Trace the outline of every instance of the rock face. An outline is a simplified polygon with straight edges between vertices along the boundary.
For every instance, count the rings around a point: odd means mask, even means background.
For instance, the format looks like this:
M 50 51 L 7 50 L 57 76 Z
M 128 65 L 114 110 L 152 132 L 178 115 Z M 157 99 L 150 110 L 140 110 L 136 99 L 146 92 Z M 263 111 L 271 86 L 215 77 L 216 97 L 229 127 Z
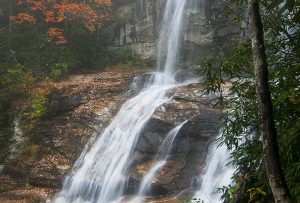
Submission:
M 94 133 L 100 134 L 110 122 L 122 104 L 135 93 L 126 91 L 137 72 L 103 72 L 97 73 L 73 76 L 54 85 L 54 89 L 48 96 L 48 104 L 46 114 L 41 121 L 29 131 L 23 132 L 30 137 L 23 151 L 14 159 L 6 163 L 0 176 L 0 202 L 43 202 L 59 190 L 64 176 L 70 169 Z M 153 159 L 164 139 L 170 130 L 187 120 L 176 137 L 170 152 L 167 162 L 153 180 L 150 195 L 155 197 L 151 202 L 183 202 L 174 196 L 189 196 L 200 184 L 198 177 L 203 171 L 205 161 L 212 139 L 218 134 L 222 111 L 216 107 L 212 96 L 204 95 L 200 83 L 170 89 L 167 94 L 171 99 L 156 110 L 144 128 L 130 161 L 128 184 L 125 195 L 129 196 L 135 193 L 143 177 L 154 164 Z M 193 62 L 194 58 L 200 60 L 209 56 L 227 54 L 223 52 L 234 43 L 239 34 L 239 26 L 232 24 L 219 14 L 227 7 L 227 1 L 217 0 L 191 0 L 186 12 L 187 32 L 182 36 L 183 42 L 183 61 Z M 113 0 L 115 21 L 111 27 L 112 37 L 111 50 L 130 49 L 141 56 L 144 61 L 154 61 L 156 54 L 156 43 L 165 0 Z M 152 77 L 145 74 L 137 80 L 133 89 L 139 92 Z M 182 81 L 192 76 L 186 72 L 178 72 L 175 80 Z M 228 12 L 232 15 L 239 11 L 232 9 Z M 158 199 L 161 195 L 164 199 Z
M 187 25 L 185 33 L 183 37 L 183 54 L 185 61 L 191 62 L 203 59 L 209 56 L 223 55 L 226 50 L 234 45 L 239 38 L 240 30 L 239 25 L 232 23 L 232 18 L 241 12 L 228 6 L 229 1 L 215 0 L 190 0 L 187 8 L 185 20 Z M 128 48 L 140 55 L 142 59 L 150 61 L 155 60 L 156 52 L 156 43 L 161 22 L 163 15 L 163 10 L 166 0 L 113 0 L 114 10 L 115 22 L 111 28 L 113 34 L 112 43 L 112 49 L 117 49 Z M 229 13 L 228 18 L 224 17 L 224 12 Z
M 129 98 L 128 89 L 129 85 L 133 79 L 137 72 L 128 72 L 114 71 L 80 75 L 74 75 L 65 80 L 55 83 L 52 91 L 48 96 L 48 101 L 47 112 L 40 122 L 35 125 L 30 131 L 24 131 L 24 135 L 28 138 L 25 147 L 19 155 L 14 159 L 8 161 L 5 165 L 3 170 L 0 174 L 0 202 L 44 202 L 60 188 L 62 183 L 63 177 L 70 169 L 80 154 L 93 133 L 101 133 L 117 112 L 123 102 Z
M 48 98 L 47 113 L 41 121 L 33 130 L 26 132 L 29 139 L 23 151 L 14 159 L 6 163 L 3 171 L 0 175 L 1 186 L 0 191 L 0 202 L 45 202 L 47 198 L 52 197 L 61 187 L 64 175 L 69 172 L 72 166 L 94 133 L 101 135 L 101 133 L 109 123 L 120 107 L 127 99 L 142 89 L 137 88 L 132 91 L 128 91 L 130 84 L 137 72 L 104 72 L 91 74 L 72 76 L 68 79 L 57 83 Z M 204 94 L 199 83 L 173 88 L 166 93 L 171 99 L 157 108 L 145 127 L 139 139 L 129 164 L 128 185 L 124 194 L 129 196 L 135 194 L 143 177 L 155 163 L 153 159 L 166 136 L 170 130 L 186 121 L 175 138 L 166 163 L 155 177 L 151 186 L 151 201 L 162 202 L 168 201 L 179 202 L 177 194 L 191 194 L 200 184 L 198 178 L 203 171 L 205 161 L 211 141 L 218 134 L 220 119 L 222 113 L 220 109 L 216 108 L 212 97 Z M 144 73 L 140 78 L 147 82 L 148 75 Z M 163 200 L 158 199 L 163 196 Z
M 150 195 L 155 196 L 174 196 L 184 190 L 186 190 L 193 185 L 195 188 L 200 185 L 197 179 L 202 172 L 205 165 L 205 159 L 212 139 L 218 134 L 220 121 L 222 114 L 220 110 L 213 107 L 212 97 L 207 96 L 202 93 L 200 84 L 194 84 L 186 86 L 180 87 L 169 90 L 168 94 L 172 95 L 172 99 L 168 102 L 162 105 L 157 109 L 148 122 L 137 144 L 132 162 L 132 166 L 130 170 L 129 181 L 128 196 L 137 190 L 138 185 L 145 174 L 153 165 L 153 159 L 158 151 L 164 139 L 170 130 L 184 122 L 187 121 L 180 130 L 175 139 L 168 158 L 167 162 L 155 177 L 152 186 Z

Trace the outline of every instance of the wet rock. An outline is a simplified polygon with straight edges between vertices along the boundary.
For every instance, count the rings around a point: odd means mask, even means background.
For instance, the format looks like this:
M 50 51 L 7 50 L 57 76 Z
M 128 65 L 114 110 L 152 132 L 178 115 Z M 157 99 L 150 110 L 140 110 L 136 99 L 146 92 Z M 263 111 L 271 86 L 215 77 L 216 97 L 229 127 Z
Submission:
M 214 105 L 213 98 L 203 94 L 201 91 L 201 84 L 186 85 L 188 86 L 177 87 L 169 90 L 169 94 L 173 95 L 172 99 L 158 107 L 145 126 L 136 147 L 136 151 L 139 155 L 137 157 L 133 156 L 132 160 L 138 158 L 131 166 L 129 178 L 130 183 L 134 184 L 133 191 L 138 189 L 137 183 L 141 181 L 144 176 L 154 164 L 153 159 L 164 139 L 170 130 L 187 120 L 188 121 L 179 131 L 173 143 L 168 160 L 156 175 L 152 182 L 150 195 L 155 196 L 166 195 L 173 196 L 190 187 L 192 183 L 196 180 L 203 170 L 211 141 L 218 135 L 222 115 L 222 111 Z
M 0 177 L 1 186 L 0 189 L 0 202 L 45 202 L 48 197 L 53 195 L 62 185 L 63 178 L 69 171 L 81 153 L 84 147 L 88 142 L 92 135 L 97 135 L 102 133 L 105 128 L 110 122 L 121 106 L 131 95 L 127 93 L 128 87 L 137 73 L 133 71 L 129 72 L 116 71 L 112 72 L 96 72 L 92 74 L 73 75 L 66 79 L 53 84 L 54 87 L 48 98 L 49 103 L 46 116 L 30 130 L 24 131 L 24 135 L 28 138 L 26 145 L 22 151 L 13 159 L 6 162 Z
M 144 74 L 140 74 L 134 78 L 132 84 L 130 86 L 130 91 L 139 91 L 145 88 L 150 86 L 154 82 L 155 76 L 153 73 L 142 73 Z
M 184 59 L 190 63 L 197 62 L 202 59 L 213 56 L 225 55 L 224 50 L 229 50 L 232 46 L 238 42 L 240 33 L 240 23 L 233 23 L 233 18 L 241 12 L 237 9 L 229 6 L 227 1 L 215 0 L 205 0 L 203 1 L 191 1 L 190 7 L 186 9 L 185 21 L 187 22 L 186 32 L 182 37 L 183 41 L 182 46 Z M 111 41 L 111 50 L 116 51 L 126 49 L 130 49 L 133 53 L 137 53 L 145 61 L 155 63 L 156 55 L 156 43 L 159 36 L 158 32 L 163 14 L 164 5 L 165 1 L 157 0 L 138 1 L 132 0 L 115 0 L 113 11 L 116 17 L 110 29 L 112 34 Z M 135 26 L 137 40 L 130 38 L 133 26 Z M 222 13 L 226 9 L 230 9 L 228 19 Z
M 47 107 L 47 116 L 52 116 L 60 114 L 66 112 L 70 111 L 79 106 L 88 102 L 88 101 L 83 94 L 79 93 L 77 93 L 73 95 L 65 95 L 61 92 L 59 91 L 57 92 L 56 92 L 52 95 L 49 103 Z
M 53 193 L 53 190 L 49 190 L 41 188 L 34 188 L 32 189 L 21 189 L 19 190 L 6 192 L 1 194 L 0 198 L 0 202 L 3 203 L 36 203 L 45 202 L 48 197 L 49 197 L 48 194 Z
M 45 174 L 42 176 L 43 175 L 34 176 L 29 178 L 29 184 L 36 187 L 51 188 L 58 188 L 62 186 L 61 182 L 57 177 L 53 177 L 52 174 Z M 58 176 L 61 177 L 62 179 L 62 176 Z
M 121 106 L 131 95 L 127 90 L 131 81 L 136 74 L 107 72 L 90 75 L 77 75 L 70 79 L 57 84 L 55 91 L 56 102 L 64 102 L 63 110 L 56 111 L 53 104 L 53 114 L 48 114 L 48 119 L 43 119 L 29 137 L 31 137 L 24 151 L 15 159 L 5 165 L 0 180 L 4 180 L 5 187 L 0 192 L 0 201 L 10 199 L 32 202 L 37 201 L 44 202 L 45 198 L 53 195 L 61 186 L 63 178 L 70 170 L 85 146 L 91 137 L 98 137 L 110 122 Z M 198 175 L 203 172 L 204 164 L 212 138 L 218 134 L 219 126 L 222 115 L 222 111 L 216 107 L 213 96 L 203 94 L 201 84 L 191 84 L 185 86 L 173 88 L 166 93 L 171 99 L 156 109 L 142 131 L 131 159 L 128 163 L 129 176 L 125 190 L 125 195 L 132 195 L 136 192 L 143 177 L 155 163 L 155 157 L 158 150 L 169 131 L 183 122 L 187 121 L 177 134 L 166 163 L 156 175 L 152 183 L 150 195 L 157 198 L 147 198 L 146 202 L 176 202 L 182 199 L 174 197 L 187 189 L 198 187 L 197 181 Z M 25 185 L 29 185 L 33 188 L 43 188 L 43 196 L 40 192 L 28 190 Z M 65 98 L 71 95 L 75 96 L 65 100 L 56 98 Z M 20 190 L 23 195 L 16 195 Z M 149 76 L 145 75 L 141 77 L 147 78 Z M 146 82 L 145 78 L 141 83 Z M 86 99 L 83 103 L 82 98 Z

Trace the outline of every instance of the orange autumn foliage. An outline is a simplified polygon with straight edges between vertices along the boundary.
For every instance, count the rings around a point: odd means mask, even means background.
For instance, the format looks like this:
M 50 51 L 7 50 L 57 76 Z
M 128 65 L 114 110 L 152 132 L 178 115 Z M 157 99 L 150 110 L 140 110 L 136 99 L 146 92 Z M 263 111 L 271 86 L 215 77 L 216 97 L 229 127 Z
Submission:
M 35 17 L 34 17 L 27 13 L 20 13 L 16 16 L 12 16 L 11 15 L 10 20 L 16 24 L 21 25 L 19 24 L 28 23 L 33 23 L 33 25 L 36 21 Z
M 53 42 L 58 45 L 59 44 L 65 44 L 66 42 L 65 38 L 63 36 L 63 30 L 58 28 L 52 28 L 54 27 L 50 28 L 49 27 L 47 34 L 48 32 L 49 40 L 47 41 L 52 42 Z
M 67 42 L 63 36 L 63 30 L 60 28 L 55 28 L 60 24 L 66 21 L 80 20 L 89 32 L 94 32 L 104 19 L 109 18 L 111 10 L 112 4 L 112 0 L 89 0 L 84 3 L 80 3 L 69 0 L 28 0 L 19 0 L 16 5 L 23 8 L 27 7 L 26 12 L 21 12 L 15 16 L 11 16 L 10 19 L 14 24 L 20 25 L 26 23 L 36 23 L 36 19 L 41 19 L 33 16 L 42 14 L 43 18 L 42 19 L 43 22 L 48 24 L 52 27 L 48 31 L 49 40 L 57 44 L 64 44 Z

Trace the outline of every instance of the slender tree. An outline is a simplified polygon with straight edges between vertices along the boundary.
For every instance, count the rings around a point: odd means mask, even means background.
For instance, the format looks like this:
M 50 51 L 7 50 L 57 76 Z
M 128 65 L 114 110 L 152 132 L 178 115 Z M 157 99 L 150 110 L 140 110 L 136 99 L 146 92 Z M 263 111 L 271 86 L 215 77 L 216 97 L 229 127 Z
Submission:
M 248 0 L 249 10 L 250 23 L 252 35 L 252 49 L 254 65 L 254 69 L 256 82 L 256 93 L 259 106 L 259 111 L 262 127 L 263 148 L 265 165 L 267 174 L 274 198 L 276 203 L 290 203 L 292 202 L 287 184 L 286 184 L 280 161 L 279 154 L 277 139 L 277 133 L 274 120 L 273 114 L 273 110 L 268 80 L 268 68 L 267 59 L 265 51 L 263 26 L 260 13 L 258 0 Z

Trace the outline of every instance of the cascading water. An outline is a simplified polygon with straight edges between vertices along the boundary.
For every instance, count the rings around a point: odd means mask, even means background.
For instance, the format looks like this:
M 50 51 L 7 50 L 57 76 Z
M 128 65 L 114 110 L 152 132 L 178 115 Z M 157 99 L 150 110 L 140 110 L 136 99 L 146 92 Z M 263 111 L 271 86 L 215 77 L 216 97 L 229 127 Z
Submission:
M 157 61 L 159 70 L 164 70 L 165 74 L 171 76 L 176 68 L 176 64 L 180 45 L 182 36 L 184 13 L 187 2 L 187 0 L 168 0 L 166 3 L 166 8 L 164 14 L 162 25 L 159 37 L 157 51 L 158 51 L 157 56 Z
M 144 176 L 140 184 L 139 189 L 137 195 L 138 196 L 131 201 L 133 203 L 139 203 L 143 200 L 141 199 L 144 194 L 149 191 L 151 184 L 151 180 L 152 182 L 153 178 L 164 165 L 166 162 L 166 160 L 158 160 L 151 169 L 147 172 L 146 176 Z
M 156 158 L 156 160 L 166 160 L 168 157 L 168 155 L 172 147 L 172 145 L 176 137 L 180 130 L 187 122 L 188 121 L 184 121 L 184 122 L 173 129 L 169 132 L 161 145 L 158 151 Z
M 153 113 L 156 108 L 168 100 L 165 96 L 165 90 L 171 87 L 169 86 L 155 86 L 144 90 L 135 97 L 127 101 L 123 106 L 112 122 L 105 131 L 95 142 L 90 150 L 85 155 L 83 159 L 75 166 L 75 170 L 65 179 L 62 190 L 56 197 L 55 202 L 99 202 L 103 203 L 112 201 L 121 196 L 126 182 L 126 176 L 128 159 L 132 152 L 139 137 L 141 131 L 144 125 Z
M 141 197 L 146 194 L 150 190 L 151 182 L 152 180 L 159 171 L 164 165 L 167 161 L 168 155 L 171 149 L 176 136 L 179 132 L 182 127 L 187 121 L 186 121 L 181 124 L 170 131 L 167 135 L 159 149 L 155 159 L 155 163 L 148 172 L 147 174 L 142 180 L 139 186 L 139 191 L 138 189 L 137 197 L 130 202 L 135 203 L 139 203 L 142 201 Z
M 182 29 L 185 5 L 187 0 L 167 0 L 161 34 L 158 43 L 158 60 L 160 63 L 164 61 L 164 73 L 153 73 L 153 78 L 150 84 L 145 85 L 143 90 L 136 96 L 125 103 L 111 123 L 102 134 L 92 138 L 94 141 L 91 148 L 87 147 L 75 164 L 71 173 L 65 178 L 62 190 L 54 197 L 54 202 L 58 203 L 75 202 L 92 202 L 105 203 L 114 202 L 123 195 L 128 169 L 129 158 L 132 153 L 138 139 L 141 131 L 146 123 L 157 107 L 169 100 L 165 95 L 166 90 L 182 84 L 176 83 L 172 77 L 176 66 L 176 58 L 178 54 Z M 167 47 L 166 51 L 161 47 Z M 167 38 L 166 43 L 162 43 Z M 161 65 L 158 70 L 162 70 Z
M 10 151 L 8 158 L 9 159 L 14 159 L 18 154 L 20 150 L 24 144 L 26 140 L 26 137 L 23 136 L 23 133 L 20 127 L 20 122 L 18 118 L 15 118 L 14 121 L 14 129 L 13 138 L 14 142 L 10 147 L 9 151 Z
M 211 152 L 207 159 L 207 163 L 208 163 L 205 175 L 202 178 L 202 182 L 201 187 L 198 192 L 194 196 L 194 202 L 213 203 L 223 203 L 220 199 L 220 194 L 216 193 L 216 190 L 221 187 L 227 185 L 231 183 L 231 178 L 233 175 L 235 170 L 233 167 L 227 166 L 228 156 L 229 158 L 229 153 L 225 145 L 218 147 L 215 143 L 212 147 Z

